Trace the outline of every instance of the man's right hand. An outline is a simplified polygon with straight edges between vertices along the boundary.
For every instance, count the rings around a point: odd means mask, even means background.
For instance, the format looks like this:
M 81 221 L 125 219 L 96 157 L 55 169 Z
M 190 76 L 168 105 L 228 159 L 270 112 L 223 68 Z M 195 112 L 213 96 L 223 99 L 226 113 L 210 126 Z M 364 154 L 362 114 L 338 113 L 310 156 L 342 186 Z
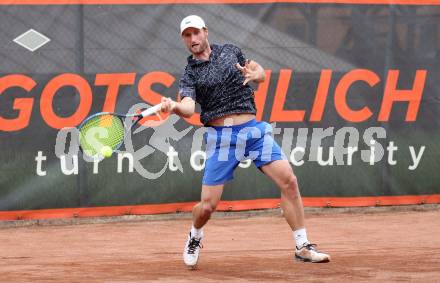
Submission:
M 162 97 L 161 103 L 162 103 L 161 107 L 161 111 L 165 113 L 170 113 L 174 112 L 175 107 L 176 109 L 177 103 L 170 98 Z
M 180 116 L 188 118 L 192 116 L 194 114 L 195 108 L 195 101 L 188 97 L 184 97 L 181 102 L 176 102 L 174 101 L 170 98 L 162 97 L 161 104 L 162 102 L 161 110 L 162 112 L 167 113 L 174 113 Z

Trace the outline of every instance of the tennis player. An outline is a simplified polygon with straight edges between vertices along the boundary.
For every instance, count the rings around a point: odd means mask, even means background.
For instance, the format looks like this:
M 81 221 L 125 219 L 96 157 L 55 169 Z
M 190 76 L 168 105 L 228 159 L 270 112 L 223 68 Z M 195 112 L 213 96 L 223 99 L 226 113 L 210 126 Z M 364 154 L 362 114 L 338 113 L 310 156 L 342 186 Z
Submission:
M 317 250 L 316 245 L 309 242 L 304 224 L 303 206 L 296 178 L 287 159 L 276 142 L 272 139 L 270 123 L 256 121 L 256 108 L 254 100 L 254 91 L 249 82 L 262 82 L 266 79 L 264 69 L 255 61 L 246 59 L 242 51 L 232 44 L 217 45 L 208 43 L 208 30 L 203 19 L 195 15 L 190 15 L 182 20 L 180 27 L 181 36 L 185 45 L 191 53 L 187 60 L 187 65 L 179 83 L 180 103 L 167 98 L 162 99 L 162 112 L 170 112 L 188 118 L 194 113 L 196 101 L 201 107 L 201 123 L 211 129 L 205 136 L 208 151 L 202 184 L 201 200 L 193 209 L 193 224 L 184 248 L 183 257 L 185 264 L 190 267 L 196 267 L 203 237 L 203 226 L 207 223 L 220 200 L 225 183 L 233 179 L 233 172 L 242 159 L 250 158 L 261 171 L 272 179 L 281 190 L 281 206 L 285 218 L 292 230 L 294 239 L 296 243 L 295 256 L 297 260 L 308 262 L 329 262 L 330 256 Z

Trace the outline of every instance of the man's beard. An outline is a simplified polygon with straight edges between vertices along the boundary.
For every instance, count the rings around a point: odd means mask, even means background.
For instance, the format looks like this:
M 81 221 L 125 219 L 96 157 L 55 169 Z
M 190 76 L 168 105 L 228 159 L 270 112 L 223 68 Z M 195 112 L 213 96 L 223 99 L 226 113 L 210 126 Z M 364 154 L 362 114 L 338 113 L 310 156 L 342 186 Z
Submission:
M 194 52 L 192 48 L 191 49 L 190 51 L 195 55 L 198 55 L 203 53 L 206 49 L 208 44 L 206 40 L 202 42 L 201 42 L 198 47 L 198 51 Z

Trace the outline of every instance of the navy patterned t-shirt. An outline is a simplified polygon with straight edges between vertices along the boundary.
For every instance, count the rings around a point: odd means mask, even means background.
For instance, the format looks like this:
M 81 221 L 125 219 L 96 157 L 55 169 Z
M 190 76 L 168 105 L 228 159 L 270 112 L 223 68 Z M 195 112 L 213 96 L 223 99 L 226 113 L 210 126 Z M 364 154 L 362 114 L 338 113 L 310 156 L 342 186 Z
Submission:
M 236 62 L 244 66 L 246 59 L 240 48 L 231 44 L 219 45 L 213 44 L 211 47 L 211 53 L 208 61 L 203 61 L 195 59 L 191 56 L 188 57 L 188 63 L 179 84 L 179 93 L 182 97 L 190 97 L 201 105 L 201 114 L 200 119 L 202 124 L 206 125 L 210 121 L 230 114 L 245 113 L 257 114 L 254 99 L 254 91 L 252 87 L 247 84 L 243 85 L 245 79 L 240 70 L 236 66 Z

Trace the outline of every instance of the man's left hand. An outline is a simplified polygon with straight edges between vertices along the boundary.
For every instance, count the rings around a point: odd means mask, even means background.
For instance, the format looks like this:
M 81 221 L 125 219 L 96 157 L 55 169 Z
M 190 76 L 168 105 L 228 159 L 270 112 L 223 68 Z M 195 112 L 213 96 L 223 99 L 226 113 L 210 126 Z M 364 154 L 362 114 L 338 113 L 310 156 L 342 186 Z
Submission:
M 238 63 L 235 65 L 241 72 L 245 79 L 244 80 L 243 85 L 246 85 L 248 82 L 253 81 L 259 81 L 264 80 L 264 69 L 263 72 L 263 79 L 261 73 L 262 69 L 258 64 L 250 61 L 251 60 L 246 60 L 244 67 L 243 67 Z

